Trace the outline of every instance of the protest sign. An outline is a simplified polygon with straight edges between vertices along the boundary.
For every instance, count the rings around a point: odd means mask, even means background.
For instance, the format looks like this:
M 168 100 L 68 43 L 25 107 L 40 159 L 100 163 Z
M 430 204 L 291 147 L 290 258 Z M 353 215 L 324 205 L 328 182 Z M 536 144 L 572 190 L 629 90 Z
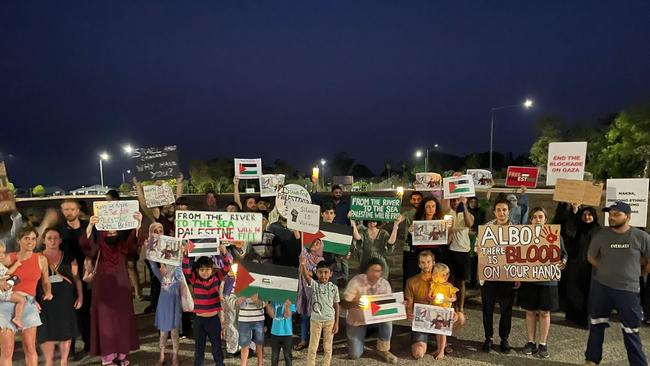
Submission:
M 629 179 L 608 179 L 606 193 L 606 207 L 610 206 L 617 201 L 621 201 L 630 205 L 632 212 L 630 220 L 630 225 L 636 227 L 646 227 L 647 223 L 648 194 L 649 188 L 649 178 L 631 178 Z M 608 225 L 608 214 L 605 212 L 605 225 Z
M 475 187 L 490 187 L 494 185 L 494 182 L 492 174 L 489 170 L 481 169 L 467 169 L 466 174 L 472 176 L 474 183 Z
M 554 186 L 559 178 L 579 180 L 583 180 L 586 160 L 587 142 L 555 142 L 548 145 L 548 155 L 546 185 L 550 186 Z
M 164 184 L 158 185 L 156 184 L 146 185 L 142 187 L 147 208 L 159 207 L 167 205 L 174 204 L 175 200 L 174 194 L 170 185 L 166 182 L 162 183 Z
M 284 218 L 288 218 L 289 214 L 288 207 L 286 203 L 290 201 L 300 202 L 305 203 L 311 203 L 311 197 L 308 191 L 303 187 L 299 185 L 295 184 L 289 184 L 280 188 L 277 193 L 276 198 L 276 207 L 279 214 Z
M 430 220 L 426 221 L 414 221 L 413 224 L 412 244 L 415 246 L 424 245 L 441 245 L 448 244 L 448 226 L 446 220 Z
M 506 181 L 505 182 L 506 187 L 517 187 L 536 188 L 539 173 L 539 169 L 535 167 L 531 167 L 509 166 L 507 169 Z
M 9 189 L 9 182 L 5 165 L 4 161 L 0 161 L 0 213 L 11 212 L 16 211 L 15 201 L 15 197 Z
M 99 221 L 95 226 L 98 231 L 109 231 L 135 229 L 139 222 L 133 217 L 139 210 L 139 204 L 137 200 L 125 200 L 123 201 L 97 201 L 93 202 L 93 211 L 95 216 L 98 216 Z
M 285 178 L 285 174 L 266 174 L 260 176 L 260 197 L 275 197 L 280 186 L 284 186 Z
M 427 191 L 442 190 L 442 178 L 440 174 L 431 172 L 426 172 L 424 173 L 416 173 L 415 180 L 413 184 L 415 190 L 422 191 Z
M 579 203 L 591 206 L 599 206 L 601 200 L 603 187 L 602 183 L 598 184 L 588 181 L 565 179 L 561 178 L 557 179 L 554 191 L 553 200 L 557 202 Z
M 170 179 L 176 178 L 179 174 L 178 159 L 177 149 L 176 145 L 171 145 L 167 146 L 159 147 L 134 148 L 131 157 L 135 166 L 133 170 L 135 177 L 141 181 L 152 181 Z
M 177 266 L 181 265 L 182 255 L 182 247 L 179 240 L 177 238 L 163 235 L 159 235 L 153 234 L 147 239 L 147 243 L 145 249 L 145 256 L 147 260 L 164 264 Z
M 363 197 L 353 196 L 351 199 L 351 204 L 352 218 L 356 220 L 383 221 L 395 221 L 400 214 L 401 204 L 401 198 L 383 197 Z
M 258 179 L 262 174 L 262 163 L 261 159 L 246 159 L 234 158 L 234 168 L 235 176 L 241 179 Z
M 314 234 L 319 231 L 320 213 L 320 206 L 318 205 L 294 201 L 290 201 L 286 203 L 289 210 L 289 214 L 287 218 L 287 227 L 291 230 L 295 230 L 307 233 Z
M 406 319 L 406 312 L 404 302 L 404 297 L 403 292 L 398 292 L 396 293 L 377 295 L 362 295 L 360 299 L 360 303 L 363 314 L 364 324 L 368 325 L 373 324 L 401 320 Z
M 315 240 L 320 239 L 323 244 L 323 251 L 325 252 L 342 255 L 347 255 L 350 251 L 353 238 L 351 225 L 329 223 L 321 221 L 319 224 L 319 230 L 315 233 L 303 233 L 302 238 L 302 245 L 309 248 Z
M 244 296 L 249 297 L 256 293 L 261 300 L 283 302 L 288 299 L 295 303 L 298 289 L 298 268 L 267 264 L 261 264 L 247 261 L 242 263 L 233 265 L 233 271 L 236 275 L 236 279 L 234 291 L 238 296 Z
M 556 281 L 560 279 L 561 271 L 560 225 L 480 225 L 477 239 L 478 273 L 480 280 L 499 281 L 520 281 L 525 282 Z
M 236 212 L 219 212 L 197 211 L 176 211 L 175 227 L 176 229 L 175 236 L 180 239 L 202 239 L 215 238 L 221 240 L 231 241 L 240 240 L 248 242 L 261 242 L 262 238 L 262 213 Z
M 447 177 L 443 179 L 443 198 L 448 199 L 463 197 L 470 197 L 475 196 L 475 190 L 473 177 L 470 175 L 463 175 L 455 177 Z
M 454 307 L 446 308 L 425 304 L 415 303 L 413 312 L 412 331 L 443 335 L 452 336 L 454 312 Z

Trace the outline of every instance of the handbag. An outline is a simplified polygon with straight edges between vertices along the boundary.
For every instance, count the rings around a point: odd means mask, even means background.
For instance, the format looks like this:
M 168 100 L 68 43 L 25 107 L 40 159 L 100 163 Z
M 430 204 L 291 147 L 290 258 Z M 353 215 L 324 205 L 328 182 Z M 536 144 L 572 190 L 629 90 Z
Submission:
M 183 275 L 180 283 L 181 307 L 184 312 L 192 312 L 194 309 L 194 303 L 193 299 L 192 294 L 186 280 L 185 276 Z
M 87 257 L 84 260 L 84 273 L 82 279 L 83 281 L 87 283 L 91 283 L 93 281 L 96 274 L 97 273 L 98 263 L 99 260 L 101 255 L 101 251 L 98 251 L 98 254 L 96 259 L 94 262 L 91 258 Z

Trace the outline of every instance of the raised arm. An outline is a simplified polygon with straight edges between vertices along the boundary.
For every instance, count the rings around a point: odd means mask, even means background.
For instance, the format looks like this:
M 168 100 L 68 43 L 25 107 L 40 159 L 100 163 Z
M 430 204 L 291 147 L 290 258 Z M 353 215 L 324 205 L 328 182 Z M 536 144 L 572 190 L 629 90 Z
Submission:
M 352 219 L 352 212 L 350 211 L 349 210 L 348 215 L 349 220 L 350 218 L 353 235 L 353 239 L 356 240 L 362 240 L 362 237 L 359 232 L 356 223 L 356 221 Z
M 179 175 L 176 179 L 176 187 L 175 198 L 177 199 L 183 195 L 183 187 L 184 189 L 183 181 L 184 183 L 184 178 L 182 173 L 179 173 Z
M 306 262 L 305 258 L 301 254 L 300 261 L 300 270 L 303 276 L 306 280 L 309 285 L 311 286 L 313 274 L 308 270 L 306 266 Z
M 400 224 L 404 219 L 404 217 L 400 214 L 394 222 L 392 230 L 389 238 L 387 242 L 388 245 L 394 245 L 397 239 L 397 235 L 399 226 Z
M 234 178 L 233 176 L 233 192 L 234 202 L 238 204 L 241 211 L 242 209 L 243 211 L 243 206 L 241 200 L 239 189 L 239 178 L 235 176 Z

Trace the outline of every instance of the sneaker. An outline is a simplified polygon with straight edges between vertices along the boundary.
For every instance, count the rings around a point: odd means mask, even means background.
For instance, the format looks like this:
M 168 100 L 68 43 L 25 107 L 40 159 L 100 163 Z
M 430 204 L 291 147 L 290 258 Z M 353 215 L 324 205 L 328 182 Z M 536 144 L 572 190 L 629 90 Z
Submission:
M 507 339 L 503 339 L 500 343 L 500 351 L 505 354 L 509 354 L 511 352 L 511 348 Z
M 482 351 L 488 353 L 491 351 L 493 344 L 492 340 L 490 339 L 486 339 L 483 344 L 482 349 Z
M 540 343 L 538 350 L 538 356 L 545 359 L 550 357 L 549 351 L 548 350 L 547 345 L 541 345 Z
M 521 352 L 526 355 L 531 355 L 537 352 L 538 350 L 536 345 L 532 342 L 528 342 L 523 348 Z

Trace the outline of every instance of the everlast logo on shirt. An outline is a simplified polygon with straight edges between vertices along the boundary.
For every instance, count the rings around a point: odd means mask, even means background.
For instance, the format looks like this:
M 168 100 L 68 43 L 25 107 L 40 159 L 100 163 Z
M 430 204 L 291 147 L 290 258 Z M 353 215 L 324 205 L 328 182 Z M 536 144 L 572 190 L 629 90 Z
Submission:
M 611 244 L 610 247 L 612 249 L 628 249 L 630 248 L 630 244 Z

